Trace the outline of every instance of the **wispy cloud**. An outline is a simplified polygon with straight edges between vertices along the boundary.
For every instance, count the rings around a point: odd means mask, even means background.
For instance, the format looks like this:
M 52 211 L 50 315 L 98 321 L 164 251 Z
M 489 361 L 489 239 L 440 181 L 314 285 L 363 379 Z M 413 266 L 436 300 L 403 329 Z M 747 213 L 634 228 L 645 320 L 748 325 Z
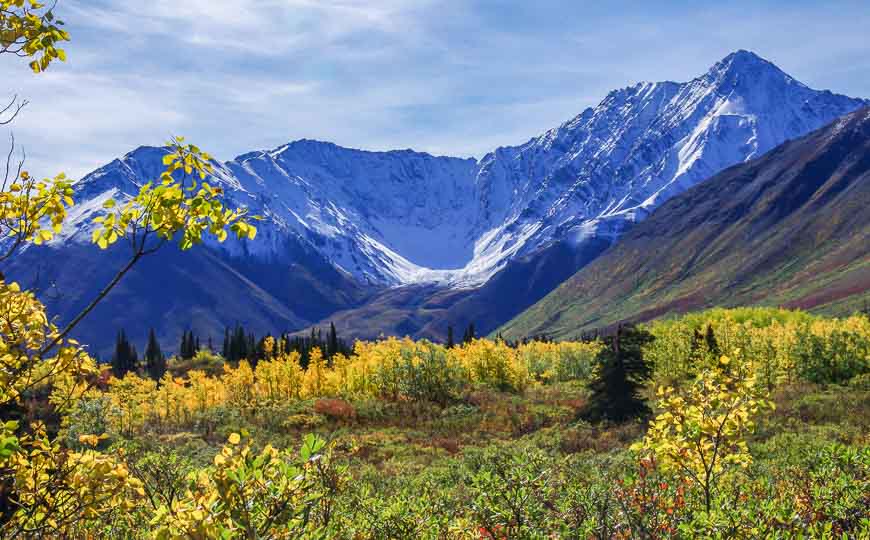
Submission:
M 160 144 L 171 134 L 182 133 L 224 159 L 257 148 L 273 148 L 295 138 L 319 138 L 349 146 L 378 149 L 411 147 L 435 153 L 478 156 L 500 145 L 517 144 L 572 117 L 602 98 L 609 90 L 641 80 L 685 80 L 699 74 L 732 49 L 754 49 L 809 85 L 870 97 L 870 65 L 867 60 L 865 30 L 870 22 L 870 11 L 864 2 L 839 2 L 822 6 L 807 2 L 639 2 L 619 1 L 595 4 L 549 0 L 530 2 L 491 0 L 185 0 L 60 0 L 58 8 L 75 40 L 68 46 L 70 61 L 37 78 L 12 58 L 0 58 L 0 74 L 7 92 L 25 95 L 33 102 L 12 127 L 28 151 L 31 170 L 46 175 L 62 169 L 79 176 L 141 144 Z

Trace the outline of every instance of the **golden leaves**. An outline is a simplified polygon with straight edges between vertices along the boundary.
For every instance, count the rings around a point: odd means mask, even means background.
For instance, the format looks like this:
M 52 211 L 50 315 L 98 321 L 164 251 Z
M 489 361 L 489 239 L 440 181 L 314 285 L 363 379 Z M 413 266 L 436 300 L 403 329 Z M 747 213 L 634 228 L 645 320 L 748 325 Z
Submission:
M 64 23 L 56 19 L 52 9 L 45 9 L 46 5 L 35 1 L 13 0 L 1 0 L 0 5 L 0 51 L 34 59 L 29 64 L 34 73 L 40 73 L 46 70 L 53 61 L 66 61 L 66 52 L 58 46 L 60 42 L 71 40 L 69 34 L 61 28 Z
M 3 235 L 13 238 L 16 242 L 32 242 L 38 245 L 48 242 L 61 230 L 62 224 L 67 215 L 67 208 L 73 205 L 71 184 L 65 175 L 61 174 L 52 179 L 37 180 L 23 170 L 6 191 L 0 191 L 0 229 Z
M 180 136 L 169 143 L 169 152 L 162 158 L 165 169 L 161 175 L 159 183 L 150 182 L 142 186 L 137 194 L 119 207 L 114 200 L 107 200 L 102 207 L 113 212 L 93 219 L 98 226 L 93 232 L 92 239 L 102 250 L 123 238 L 143 241 L 152 234 L 163 240 L 171 240 L 177 237 L 181 248 L 185 250 L 203 242 L 204 235 L 209 234 L 222 243 L 228 237 L 228 228 L 240 239 L 254 239 L 258 230 L 250 223 L 248 213 L 246 209 L 232 209 L 225 206 L 222 200 L 223 190 L 203 181 L 213 170 L 210 156 L 193 145 L 185 144 Z M 176 180 L 178 174 L 182 174 L 183 178 Z

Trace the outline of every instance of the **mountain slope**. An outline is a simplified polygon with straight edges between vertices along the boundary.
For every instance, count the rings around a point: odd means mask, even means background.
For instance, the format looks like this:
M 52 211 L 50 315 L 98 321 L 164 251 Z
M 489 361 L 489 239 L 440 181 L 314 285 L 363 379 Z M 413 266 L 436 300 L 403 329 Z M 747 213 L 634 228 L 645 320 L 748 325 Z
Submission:
M 663 204 L 647 220 L 631 229 L 617 244 L 530 309 L 501 329 L 507 336 L 516 337 L 543 332 L 556 337 L 571 337 L 590 329 L 609 326 L 624 320 L 646 320 L 668 314 L 717 305 L 767 304 L 835 312 L 853 310 L 870 290 L 870 109 L 863 108 L 803 138 L 785 144 L 754 161 L 731 168 Z
M 217 166 L 214 178 L 232 201 L 267 217 L 256 240 L 241 247 L 219 246 L 235 255 L 278 258 L 287 237 L 301 238 L 332 264 L 361 282 L 384 286 L 437 283 L 458 287 L 480 286 L 514 258 L 527 256 L 554 242 L 579 242 L 592 236 L 613 239 L 663 201 L 727 167 L 758 156 L 785 141 L 808 133 L 863 105 L 865 101 L 808 88 L 751 52 L 737 51 L 714 65 L 707 73 L 686 83 L 642 83 L 610 93 L 601 103 L 560 126 L 520 146 L 497 149 L 479 161 L 427 155 L 411 151 L 371 152 L 343 148 L 329 143 L 301 140 L 270 151 L 252 152 Z M 161 149 L 142 148 L 81 180 L 81 198 L 92 215 L 100 206 L 86 204 L 111 192 L 131 193 L 135 186 L 155 177 L 161 167 Z
M 446 341 L 449 326 L 453 326 L 454 332 L 460 333 L 473 323 L 479 336 L 488 334 L 542 298 L 607 248 L 611 243 L 606 239 L 591 239 L 578 246 L 560 242 L 546 247 L 531 255 L 513 260 L 480 287 L 468 289 L 452 289 L 429 284 L 411 285 L 388 289 L 376 294 L 360 306 L 335 313 L 312 326 L 322 328 L 333 322 L 342 336 L 353 339 L 375 339 L 381 334 L 402 336 L 406 335 L 440 341 Z
M 224 327 L 238 323 L 262 333 L 274 333 L 306 326 L 330 313 L 360 304 L 370 292 L 310 253 L 307 258 L 300 253 L 295 263 L 269 265 L 227 255 L 207 247 L 181 252 L 173 246 L 166 246 L 156 255 L 144 257 L 139 263 L 78 327 L 74 335 L 105 359 L 109 359 L 117 330 L 124 328 L 134 343 L 143 344 L 152 326 L 167 351 L 174 350 L 184 330 L 192 329 L 204 340 L 211 338 L 220 347 Z M 4 268 L 8 276 L 28 288 L 38 290 L 50 313 L 61 322 L 69 321 L 84 308 L 130 257 L 123 245 L 96 254 L 97 247 L 73 244 L 60 249 L 25 250 Z
M 755 54 L 740 50 L 715 64 L 708 72 L 688 82 L 643 83 L 610 93 L 602 102 L 568 122 L 520 146 L 501 148 L 478 160 L 431 156 L 411 151 L 367 152 L 315 141 L 297 141 L 270 151 L 252 152 L 216 166 L 211 182 L 220 185 L 232 205 L 244 205 L 263 217 L 256 240 L 208 244 L 209 253 L 245 279 L 226 295 L 240 301 L 211 323 L 210 333 L 222 330 L 214 325 L 234 324 L 245 310 L 244 298 L 259 299 L 248 284 L 267 292 L 287 314 L 256 320 L 256 324 L 287 324 L 290 331 L 340 313 L 349 321 L 365 320 L 365 328 L 390 332 L 411 328 L 416 335 L 441 336 L 448 326 L 474 320 L 482 328 L 496 327 L 540 298 L 566 276 L 574 272 L 662 202 L 727 167 L 751 159 L 785 141 L 801 136 L 868 102 L 808 88 Z M 142 147 L 88 175 L 74 186 L 77 205 L 60 236 L 45 249 L 28 248 L 26 261 L 7 272 L 25 282 L 32 278 L 32 265 L 51 267 L 60 249 L 67 264 L 53 271 L 73 289 L 66 296 L 86 298 L 102 285 L 96 278 L 80 279 L 76 269 L 96 267 L 97 249 L 84 249 L 92 222 L 107 197 L 125 199 L 159 174 L 165 149 Z M 172 327 L 160 331 L 165 335 L 180 334 L 185 314 L 193 320 L 201 298 L 208 298 L 210 283 L 193 282 L 179 289 Z M 163 284 L 142 280 L 139 287 L 113 292 L 111 301 L 122 306 L 163 294 Z M 126 323 L 107 314 L 88 321 L 83 333 L 93 336 Z M 169 259 L 182 272 L 194 276 L 199 260 Z M 381 295 L 395 308 L 381 319 L 372 305 L 382 304 Z M 143 320 L 128 330 L 130 335 L 164 323 Z M 383 292 L 411 286 L 431 297 Z M 74 310 L 61 298 L 55 308 L 64 315 Z M 569 251 L 554 259 L 553 245 Z M 274 312 L 253 300 L 252 309 Z M 260 333 L 275 328 L 251 327 Z

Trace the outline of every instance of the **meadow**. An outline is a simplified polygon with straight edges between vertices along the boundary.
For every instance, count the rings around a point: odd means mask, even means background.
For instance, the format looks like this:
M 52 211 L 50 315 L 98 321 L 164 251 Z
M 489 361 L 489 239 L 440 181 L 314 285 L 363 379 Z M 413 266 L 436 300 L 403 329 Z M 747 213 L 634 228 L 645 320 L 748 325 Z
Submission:
M 114 481 L 93 485 L 100 473 L 92 471 L 88 482 L 64 485 L 78 495 L 38 503 L 39 458 L 51 455 L 49 437 L 24 441 L 32 460 L 15 464 L 16 489 L 31 485 L 35 504 L 26 516 L 21 508 L 7 524 L 71 537 L 424 538 L 858 538 L 870 535 L 870 449 L 870 318 L 830 319 L 779 309 L 750 308 L 702 312 L 657 322 L 636 330 L 653 335 L 641 351 L 651 370 L 639 396 L 652 407 L 651 415 L 621 422 L 588 419 L 595 381 L 601 380 L 613 342 L 605 338 L 575 343 L 534 342 L 511 344 L 482 338 L 454 347 L 395 338 L 356 344 L 352 355 L 336 355 L 327 361 L 317 350 L 304 370 L 296 353 L 286 353 L 270 341 L 263 360 L 231 363 L 206 350 L 191 360 L 171 359 L 164 377 L 154 381 L 141 370 L 115 379 L 104 365 L 80 389 L 55 382 L 46 399 L 61 406 L 51 430 L 74 453 L 77 470 L 88 464 Z M 51 515 L 72 516 L 83 495 L 88 508 L 67 523 Z

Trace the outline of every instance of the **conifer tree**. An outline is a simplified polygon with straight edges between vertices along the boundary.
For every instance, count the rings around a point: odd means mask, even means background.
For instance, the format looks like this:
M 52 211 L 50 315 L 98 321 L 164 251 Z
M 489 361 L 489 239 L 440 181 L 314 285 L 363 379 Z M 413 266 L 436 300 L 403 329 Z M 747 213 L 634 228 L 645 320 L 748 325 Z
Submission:
M 245 348 L 247 354 L 243 358 L 249 361 L 252 367 L 255 367 L 258 359 L 257 354 L 256 340 L 253 333 L 249 333 L 246 339 Z
M 226 360 L 230 360 L 231 343 L 230 332 L 229 327 L 225 327 L 224 339 L 223 342 L 221 356 Z
M 650 364 L 643 357 L 643 347 L 654 339 L 650 333 L 631 325 L 619 327 L 614 335 L 608 339 L 608 347 L 603 350 L 600 356 L 600 367 L 597 376 L 589 386 L 592 393 L 584 415 L 586 419 L 595 422 L 606 420 L 619 423 L 647 415 L 651 412 L 641 395 L 641 391 L 645 383 L 650 379 L 652 371 Z
M 474 323 L 470 323 L 465 332 L 463 336 L 463 343 L 469 343 L 476 339 L 476 335 L 475 330 Z
M 166 370 L 166 361 L 158 342 L 153 327 L 149 333 L 148 342 L 145 351 L 145 368 L 149 376 L 157 381 L 162 377 Z
M 118 332 L 116 342 L 115 351 L 113 355 L 111 364 L 113 374 L 118 378 L 124 377 L 127 373 L 135 371 L 138 361 L 137 354 L 135 348 L 128 340 L 124 330 L 123 329 Z
M 331 322 L 326 347 L 326 355 L 329 360 L 330 358 L 339 352 L 339 347 L 337 334 L 336 329 L 334 323 Z
M 194 337 L 192 331 L 183 331 L 182 338 L 179 352 L 179 356 L 183 359 L 191 359 L 195 356 L 196 350 L 195 351 Z
M 707 348 L 712 357 L 718 359 L 721 355 L 721 351 L 713 329 L 712 325 L 708 324 L 706 329 L 705 340 Z
M 450 349 L 455 347 L 454 334 L 454 330 L 452 325 L 448 325 L 446 346 L 449 350 Z

